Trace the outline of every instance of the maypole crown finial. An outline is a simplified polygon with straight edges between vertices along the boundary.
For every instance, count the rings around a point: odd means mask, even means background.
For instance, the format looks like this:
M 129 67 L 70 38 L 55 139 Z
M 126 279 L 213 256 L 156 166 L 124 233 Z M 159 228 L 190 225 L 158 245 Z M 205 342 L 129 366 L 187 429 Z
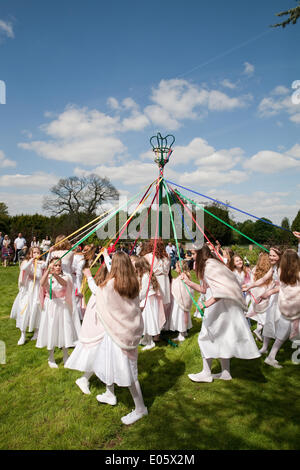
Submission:
M 158 133 L 150 138 L 150 143 L 155 154 L 156 155 L 154 160 L 160 168 L 163 168 L 168 161 L 173 151 L 172 146 L 175 141 L 175 137 L 169 133 L 166 137 L 162 137 L 161 133 Z

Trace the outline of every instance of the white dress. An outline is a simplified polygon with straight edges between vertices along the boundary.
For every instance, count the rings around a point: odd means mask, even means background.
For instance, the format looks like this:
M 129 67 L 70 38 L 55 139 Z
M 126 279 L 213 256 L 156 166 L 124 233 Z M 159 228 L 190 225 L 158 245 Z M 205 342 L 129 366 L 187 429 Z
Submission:
M 242 286 L 247 283 L 246 279 L 246 275 L 244 271 L 243 270 L 240 274 L 236 269 L 232 272 L 234 273 L 239 284 L 242 290 Z M 243 297 L 244 295 L 245 302 L 248 307 L 249 308 L 251 304 L 251 294 L 249 293 L 243 292 Z M 250 277 L 249 275 L 249 279 L 248 283 L 250 281 Z M 245 314 L 247 313 L 246 311 Z
M 160 289 L 164 305 L 170 304 L 171 300 L 170 283 L 169 276 L 168 276 L 170 268 L 171 261 L 169 257 L 164 257 L 166 258 L 159 259 L 155 257 L 153 268 L 153 272 L 155 275 L 159 284 Z M 153 254 L 149 252 L 145 257 L 151 266 L 153 258 Z
M 188 318 L 188 322 L 186 325 L 185 318 L 185 314 L 184 310 L 180 307 L 174 298 L 173 297 L 172 305 L 172 309 L 170 318 L 169 329 L 172 331 L 177 331 L 182 333 L 193 327 L 190 315 L 189 311 L 187 317 Z
M 266 311 L 266 315 L 265 322 L 263 330 L 263 336 L 269 338 L 284 340 L 288 338 L 291 326 L 290 322 L 282 316 L 278 307 L 278 298 L 279 294 L 278 293 L 271 296 L 268 309 Z M 273 281 L 279 284 L 279 276 L 277 267 L 275 266 L 273 269 Z
M 83 255 L 81 254 L 74 254 L 72 266 L 72 277 L 73 283 L 75 290 L 75 296 L 76 300 L 77 308 L 80 314 L 80 319 L 82 320 L 83 319 L 82 298 L 77 296 L 76 294 L 81 292 L 81 288 L 83 277 L 83 270 L 85 263 L 85 259 Z
M 221 358 L 228 359 L 234 357 L 241 359 L 252 359 L 260 357 L 260 355 L 248 324 L 242 309 L 236 302 L 230 299 L 221 299 L 213 305 L 205 309 L 201 330 L 198 337 L 198 342 L 201 352 L 203 358 Z
M 105 332 L 104 336 L 100 343 L 99 347 L 97 351 L 94 364 L 93 369 L 100 380 L 107 385 L 117 384 L 119 386 L 129 387 L 134 382 L 138 380 L 138 374 L 137 359 L 132 359 L 113 341 L 109 335 Z
M 41 307 L 39 297 L 39 292 L 40 282 L 43 272 L 46 267 L 46 263 L 38 260 L 36 270 L 34 281 L 34 259 L 30 259 L 29 261 L 24 261 L 21 266 L 19 280 L 19 292 L 14 302 L 11 313 L 11 318 L 16 318 L 16 327 L 23 331 L 27 331 L 31 332 L 39 328 L 41 313 Z
M 74 347 L 77 340 L 77 335 L 72 316 L 72 306 L 67 304 L 66 297 L 66 290 L 53 276 L 52 283 L 52 292 L 53 298 L 49 299 L 49 284 L 47 289 L 48 293 L 44 300 L 44 304 L 42 312 L 40 326 L 36 346 L 38 348 L 42 348 L 46 347 L 49 351 L 56 347 L 60 348 L 65 347 L 65 348 Z M 60 276 L 71 285 L 71 278 L 68 274 L 64 274 Z
M 47 262 L 48 265 L 53 257 L 61 258 L 61 263 L 62 273 L 70 275 L 72 280 L 72 277 L 74 253 L 70 251 L 66 256 L 67 250 L 56 250 L 48 253 Z M 76 287 L 73 287 L 72 292 L 72 299 L 73 309 L 72 314 L 74 325 L 76 330 L 77 336 L 79 336 L 81 327 L 81 314 L 80 310 L 77 305 L 76 301 L 75 292 Z
M 77 370 L 84 372 L 95 372 L 94 370 L 96 359 L 96 355 L 100 344 L 98 340 L 98 342 L 93 342 L 93 344 L 89 344 L 81 342 L 81 338 L 79 335 L 79 340 L 76 345 L 75 348 L 69 357 L 65 365 L 65 368 Z M 93 278 L 91 276 L 88 280 L 88 284 L 92 294 L 88 302 L 84 321 L 91 321 L 91 323 L 96 324 L 100 321 L 97 317 L 96 308 L 96 292 L 97 286 Z
M 143 335 L 147 334 L 151 336 L 155 336 L 160 334 L 161 329 L 159 325 L 159 311 L 158 300 L 155 292 L 152 286 L 152 283 L 150 283 L 149 291 L 147 301 L 145 306 L 145 303 L 149 280 L 149 274 L 144 273 L 141 284 L 141 289 L 139 294 L 140 302 L 140 307 L 143 308 L 142 314 L 144 325 Z

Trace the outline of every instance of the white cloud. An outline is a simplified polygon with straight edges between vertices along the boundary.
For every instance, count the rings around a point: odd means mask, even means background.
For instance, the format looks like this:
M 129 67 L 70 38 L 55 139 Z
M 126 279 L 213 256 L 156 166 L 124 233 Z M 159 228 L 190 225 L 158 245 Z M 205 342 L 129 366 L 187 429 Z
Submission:
M 288 217 L 292 223 L 299 209 L 299 204 L 295 203 L 291 203 L 291 194 L 287 192 L 276 192 L 276 191 L 268 193 L 264 191 L 255 191 L 251 193 L 243 194 L 235 194 L 230 191 L 225 191 L 221 189 L 210 189 L 207 193 L 207 195 L 224 202 L 228 202 L 232 206 L 253 214 L 258 217 L 266 217 L 279 226 L 284 217 Z M 235 210 L 230 210 L 231 213 L 237 221 L 243 221 L 250 218 L 254 223 L 256 219 L 250 217 Z
M 264 150 L 257 153 L 244 163 L 244 168 L 257 172 L 268 174 L 280 172 L 292 168 L 300 168 L 300 161 L 288 155 L 288 152 L 284 154 L 268 150 Z
M 201 186 L 210 187 L 213 185 L 216 186 L 221 186 L 225 184 L 239 184 L 247 180 L 248 176 L 246 172 L 241 171 L 237 170 L 224 171 L 216 169 L 217 170 L 212 169 L 198 169 L 192 172 L 184 172 L 179 178 L 179 182 L 183 184 L 201 183 Z
M 223 79 L 225 80 L 221 81 L 221 85 L 226 88 L 233 89 L 234 89 L 238 86 L 236 84 L 232 82 L 228 79 Z
M 277 115 L 281 113 L 287 113 L 290 117 L 289 116 L 290 121 L 300 124 L 300 104 L 293 103 L 292 98 L 292 93 L 289 94 L 290 90 L 283 86 L 279 85 L 270 92 L 269 96 L 263 98 L 259 104 L 258 109 L 258 113 L 259 117 L 269 117 Z
M 10 38 L 14 38 L 14 33 L 12 24 L 9 22 L 5 22 L 4 20 L 0 20 L 0 33 L 1 33 Z
M 18 174 L 4 175 L 0 176 L 0 186 L 2 187 L 21 188 L 19 187 L 38 188 L 46 188 L 51 186 L 57 183 L 59 178 L 52 174 L 48 174 L 43 172 L 38 172 L 31 174 Z
M 295 144 L 291 149 L 286 152 L 286 154 L 295 158 L 299 158 L 300 160 L 300 146 L 299 144 Z
M 197 86 L 183 79 L 173 79 L 169 80 L 161 80 L 157 88 L 153 88 L 151 98 L 154 104 L 146 107 L 144 112 L 155 125 L 162 125 L 168 129 L 174 130 L 179 128 L 182 120 L 189 119 L 197 119 L 204 116 L 209 111 L 230 111 L 234 109 L 245 107 L 251 98 L 251 95 L 236 97 L 232 98 L 218 90 L 208 90 L 205 88 Z
M 286 95 L 290 93 L 290 90 L 286 87 L 282 85 L 280 85 L 276 87 L 271 91 L 271 95 L 272 94 L 276 96 Z
M 42 208 L 43 194 L 26 194 L 18 193 L 16 196 L 16 192 L 8 193 L 10 192 L 4 192 L 0 191 L 0 201 L 4 202 L 8 207 L 8 211 L 10 215 L 43 213 Z
M 96 110 L 89 110 L 85 108 L 80 109 L 73 106 L 69 106 L 59 116 L 49 123 L 41 126 L 41 130 L 53 139 L 19 143 L 19 147 L 28 150 L 32 150 L 42 157 L 56 160 L 81 163 L 83 162 L 87 165 L 93 165 L 108 160 L 112 161 L 116 156 L 125 152 L 126 148 L 120 139 L 113 134 L 121 127 L 119 117 L 114 118 Z
M 0 151 L 0 168 L 13 167 L 14 167 L 16 166 L 16 162 L 7 158 L 6 158 L 5 154 L 1 149 Z
M 247 75 L 249 76 L 253 74 L 255 69 L 254 65 L 248 62 L 244 62 L 244 69 L 243 74 Z
M 173 166 L 177 165 L 184 164 L 190 161 L 195 161 L 201 158 L 209 156 L 213 154 L 215 150 L 214 147 L 210 146 L 207 141 L 201 138 L 195 138 L 186 146 L 176 146 L 174 149 L 174 153 L 176 156 L 172 162 Z

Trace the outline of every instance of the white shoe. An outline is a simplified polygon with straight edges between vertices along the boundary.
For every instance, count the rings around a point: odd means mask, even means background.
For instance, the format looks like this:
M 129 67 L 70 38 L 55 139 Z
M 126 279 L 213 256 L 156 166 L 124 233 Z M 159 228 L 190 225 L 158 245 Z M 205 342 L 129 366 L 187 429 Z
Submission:
M 143 411 L 136 412 L 138 411 L 134 410 L 125 416 L 122 417 L 121 420 L 123 424 L 128 425 L 132 424 L 143 417 L 144 416 L 148 415 L 148 411 L 146 407 L 145 407 Z
M 48 360 L 48 364 L 50 368 L 58 368 L 58 366 L 55 361 L 52 361 Z
M 151 341 L 151 342 L 152 343 L 148 344 L 141 349 L 143 350 L 148 350 L 154 348 L 156 346 L 154 342 L 155 341 Z
M 264 362 L 269 365 L 277 369 L 283 368 L 282 367 L 278 362 L 277 360 L 267 357 Z
M 179 332 L 178 338 L 177 336 L 174 340 L 173 338 L 173 341 L 179 341 L 181 342 L 185 340 L 186 339 L 185 336 L 180 333 Z
M 105 392 L 105 393 L 97 395 L 96 397 L 97 401 L 101 403 L 105 403 L 113 406 L 117 404 L 117 400 L 116 396 L 110 393 Z
M 259 352 L 262 356 L 262 354 L 266 354 L 267 352 L 267 350 L 264 350 L 262 347 L 260 350 L 259 348 Z
M 83 393 L 88 395 L 91 394 L 91 393 L 89 389 L 89 381 L 85 378 L 87 377 L 81 377 L 75 381 L 76 385 L 80 388 Z
M 35 330 L 34 334 L 31 339 L 31 341 L 37 340 L 38 334 L 38 330 Z
M 225 381 L 232 380 L 232 377 L 229 372 L 225 371 L 222 372 L 217 374 L 212 374 L 212 376 L 214 379 L 227 380 Z
M 139 345 L 143 346 L 147 345 L 147 340 L 146 342 L 145 336 L 140 340 Z
M 25 333 L 22 333 L 20 338 L 17 344 L 20 345 L 24 345 L 26 341 L 26 337 Z
M 213 376 L 211 375 L 206 375 L 201 372 L 197 374 L 188 374 L 188 377 L 194 382 L 204 382 L 211 383 L 213 380 Z

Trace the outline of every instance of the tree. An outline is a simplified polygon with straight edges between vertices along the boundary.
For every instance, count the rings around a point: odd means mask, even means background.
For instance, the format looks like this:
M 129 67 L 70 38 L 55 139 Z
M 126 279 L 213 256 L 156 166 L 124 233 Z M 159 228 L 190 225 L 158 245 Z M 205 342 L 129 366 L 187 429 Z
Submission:
M 213 244 L 216 239 L 223 245 L 229 245 L 232 241 L 232 230 L 227 226 L 209 214 L 205 212 L 204 219 L 205 233 L 210 240 L 211 240 Z M 204 208 L 225 222 L 230 225 L 229 212 L 218 204 L 216 203 L 206 206 Z
M 59 180 L 59 182 L 50 189 L 51 195 L 44 198 L 43 209 L 56 216 L 64 214 L 68 214 L 71 220 L 77 225 L 81 222 L 84 222 L 96 214 L 96 210 L 100 208 L 104 202 L 117 199 L 119 198 L 119 193 L 106 177 L 102 178 L 94 174 L 84 177 L 71 177 Z
M 300 231 L 300 210 L 299 210 L 293 222 L 292 223 L 291 230 L 294 231 Z
M 280 23 L 278 23 L 274 25 L 272 25 L 272 27 L 276 27 L 281 26 L 284 28 L 287 24 L 293 23 L 291 24 L 296 24 L 297 21 L 300 16 L 300 1 L 298 0 L 297 0 L 298 6 L 295 7 L 290 9 L 276 14 L 276 16 L 280 17 L 285 15 L 289 15 L 289 18 Z
M 8 207 L 5 203 L 1 202 L 0 203 L 0 216 L 6 216 L 10 215 L 8 213 Z
M 259 243 L 276 243 L 277 241 L 277 229 L 272 225 L 269 224 L 273 222 L 265 217 L 261 219 L 263 220 L 257 220 L 254 224 L 254 240 L 258 242 Z M 262 221 L 264 220 L 270 223 L 266 223 Z

